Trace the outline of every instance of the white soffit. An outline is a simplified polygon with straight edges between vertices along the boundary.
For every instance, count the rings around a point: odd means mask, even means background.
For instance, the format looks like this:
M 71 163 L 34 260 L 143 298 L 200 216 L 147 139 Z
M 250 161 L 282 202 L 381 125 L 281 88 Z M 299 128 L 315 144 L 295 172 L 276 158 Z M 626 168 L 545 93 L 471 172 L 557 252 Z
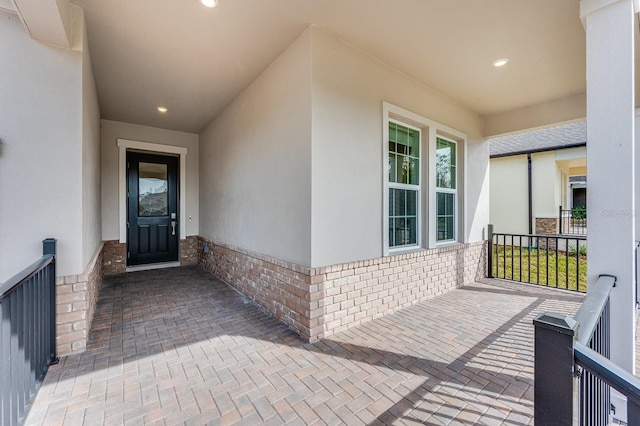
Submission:
M 1 10 L 13 13 L 17 13 L 17 11 L 13 1 L 9 0 L 0 0 L 0 10 Z
M 480 1 L 458 0 L 437 1 L 429 0 L 221 0 L 218 8 L 206 9 L 196 0 L 73 0 L 85 10 L 90 49 L 103 118 L 197 133 L 246 87 L 310 25 L 315 25 L 418 81 L 446 95 L 480 115 L 489 115 L 582 93 L 586 90 L 585 65 L 585 34 L 580 19 L 579 0 L 486 0 Z M 509 58 L 509 63 L 498 70 L 491 65 L 497 58 Z M 160 116 L 155 109 L 159 105 L 166 105 L 170 112 Z
M 22 21 L 32 38 L 44 43 L 60 47 L 67 48 L 71 47 L 71 6 L 68 0 L 13 0 L 17 11 Z

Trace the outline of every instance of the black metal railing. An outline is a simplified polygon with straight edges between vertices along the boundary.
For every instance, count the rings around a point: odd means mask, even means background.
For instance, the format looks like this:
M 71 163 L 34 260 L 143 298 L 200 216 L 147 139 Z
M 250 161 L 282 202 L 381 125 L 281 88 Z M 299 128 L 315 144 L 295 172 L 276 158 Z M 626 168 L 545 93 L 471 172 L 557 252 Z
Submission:
M 615 278 L 610 276 L 602 276 L 596 283 L 574 317 L 579 327 L 577 331 L 577 340 L 574 344 L 574 351 L 578 345 L 582 345 L 590 351 L 606 358 L 610 358 L 610 332 L 611 328 L 610 313 L 610 293 L 615 284 Z M 610 386 L 598 376 L 597 372 L 587 369 L 583 369 L 579 377 L 580 387 L 580 418 L 581 424 L 598 425 L 604 426 L 609 424 L 609 417 L 611 402 Z M 580 360 L 576 358 L 577 365 L 581 365 Z
M 489 225 L 488 248 L 488 269 L 487 274 L 489 278 L 498 278 L 527 283 L 582 292 L 586 292 L 586 277 L 587 255 L 586 237 L 582 236 L 569 237 L 526 234 L 493 233 L 493 225 Z
M 610 350 L 610 293 L 615 284 L 615 277 L 603 275 L 597 281 L 585 299 L 581 307 L 574 317 L 549 312 L 534 319 L 535 331 L 534 387 L 534 414 L 536 424 L 556 424 L 607 425 L 611 423 L 611 388 L 615 389 L 627 398 L 627 425 L 640 426 L 640 379 L 621 368 L 608 359 Z
M 43 240 L 43 257 L 7 281 L 0 285 L 0 367 L 0 425 L 17 425 L 24 422 L 34 396 L 45 375 L 50 363 L 56 362 L 55 297 L 55 239 Z
M 558 233 L 561 235 L 587 235 L 587 210 L 583 207 L 576 207 L 570 210 L 564 210 L 561 205 L 559 208 L 558 221 Z

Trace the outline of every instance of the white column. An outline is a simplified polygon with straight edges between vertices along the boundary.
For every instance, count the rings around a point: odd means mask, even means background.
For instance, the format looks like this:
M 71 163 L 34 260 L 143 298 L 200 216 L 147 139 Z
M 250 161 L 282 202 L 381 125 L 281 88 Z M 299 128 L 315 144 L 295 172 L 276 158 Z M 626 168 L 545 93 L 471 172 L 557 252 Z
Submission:
M 588 140 L 587 164 L 588 182 L 588 285 L 593 285 L 600 274 L 609 274 L 617 277 L 617 283 L 611 294 L 612 330 L 612 360 L 628 371 L 634 372 L 635 298 L 634 254 L 635 228 L 634 141 L 634 0 L 582 0 L 580 4 L 581 17 L 585 26 L 587 41 L 587 118 Z

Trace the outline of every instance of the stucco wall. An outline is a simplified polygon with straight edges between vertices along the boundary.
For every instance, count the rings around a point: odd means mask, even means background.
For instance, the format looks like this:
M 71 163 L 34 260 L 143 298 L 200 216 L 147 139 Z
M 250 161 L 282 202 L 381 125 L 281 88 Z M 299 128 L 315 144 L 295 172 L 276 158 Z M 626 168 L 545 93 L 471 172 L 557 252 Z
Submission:
M 527 174 L 528 167 L 526 154 L 507 157 L 491 159 L 491 169 L 490 196 L 491 202 L 490 221 L 494 226 L 495 232 L 504 233 L 528 233 L 529 228 L 528 221 L 528 181 Z
M 491 183 L 490 188 L 491 210 L 490 221 L 495 227 L 495 232 L 506 233 L 516 233 L 527 234 L 529 229 L 528 218 L 528 198 L 527 155 L 519 155 L 491 159 Z M 582 172 L 586 173 L 586 167 L 571 167 L 571 165 L 581 164 L 585 161 L 586 153 L 585 147 L 571 149 L 535 153 L 531 154 L 532 164 L 532 210 L 534 222 L 534 233 L 539 233 L 535 228 L 535 219 L 557 218 L 559 205 L 569 208 L 568 181 L 568 176 Z
M 467 168 L 466 230 L 459 240 L 474 241 L 482 239 L 482 230 L 487 225 L 489 205 L 486 195 L 488 180 L 488 151 L 481 135 L 482 125 L 480 117 L 451 100 L 317 28 L 311 28 L 313 60 L 312 213 L 312 267 L 383 256 L 383 119 L 382 102 L 387 102 L 453 128 L 469 136 L 468 163 L 474 166 Z
M 119 239 L 119 208 L 118 190 L 119 156 L 119 149 L 117 145 L 117 138 L 172 146 L 185 147 L 189 150 L 186 157 L 186 236 L 198 235 L 199 231 L 199 138 L 197 134 L 181 132 L 107 120 L 101 120 L 102 185 L 102 239 L 107 241 Z
M 17 16 L 0 11 L 0 74 L 3 82 L 0 86 L 0 281 L 4 281 L 39 258 L 42 253 L 41 240 L 47 237 L 57 238 L 59 257 L 57 266 L 59 275 L 80 274 L 83 270 L 83 244 L 81 232 L 82 214 L 82 110 L 82 54 L 76 51 L 59 49 L 31 40 Z
M 311 175 L 311 77 L 310 34 L 307 30 L 210 124 L 200 134 L 200 208 L 201 216 L 200 235 L 213 242 L 228 244 L 306 266 L 310 265 Z
M 85 266 L 92 259 L 96 251 L 101 245 L 101 193 L 100 172 L 101 168 L 100 161 L 100 113 L 90 55 L 84 18 L 82 17 L 83 24 L 82 57 L 82 106 L 83 110 L 82 123 L 82 262 Z
M 551 151 L 550 152 L 536 153 L 532 154 L 532 175 L 533 189 L 532 189 L 534 217 L 553 217 L 557 216 L 561 198 L 561 184 L 562 182 L 560 169 L 557 167 L 555 159 L 555 152 Z

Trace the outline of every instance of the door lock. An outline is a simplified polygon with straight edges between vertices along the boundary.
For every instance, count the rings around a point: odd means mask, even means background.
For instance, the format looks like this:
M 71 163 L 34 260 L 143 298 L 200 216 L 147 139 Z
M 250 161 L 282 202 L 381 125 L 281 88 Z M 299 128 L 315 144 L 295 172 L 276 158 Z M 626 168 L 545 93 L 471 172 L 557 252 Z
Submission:
M 176 235 L 175 231 L 176 225 L 176 221 L 171 221 L 172 231 L 172 235 L 174 236 Z

